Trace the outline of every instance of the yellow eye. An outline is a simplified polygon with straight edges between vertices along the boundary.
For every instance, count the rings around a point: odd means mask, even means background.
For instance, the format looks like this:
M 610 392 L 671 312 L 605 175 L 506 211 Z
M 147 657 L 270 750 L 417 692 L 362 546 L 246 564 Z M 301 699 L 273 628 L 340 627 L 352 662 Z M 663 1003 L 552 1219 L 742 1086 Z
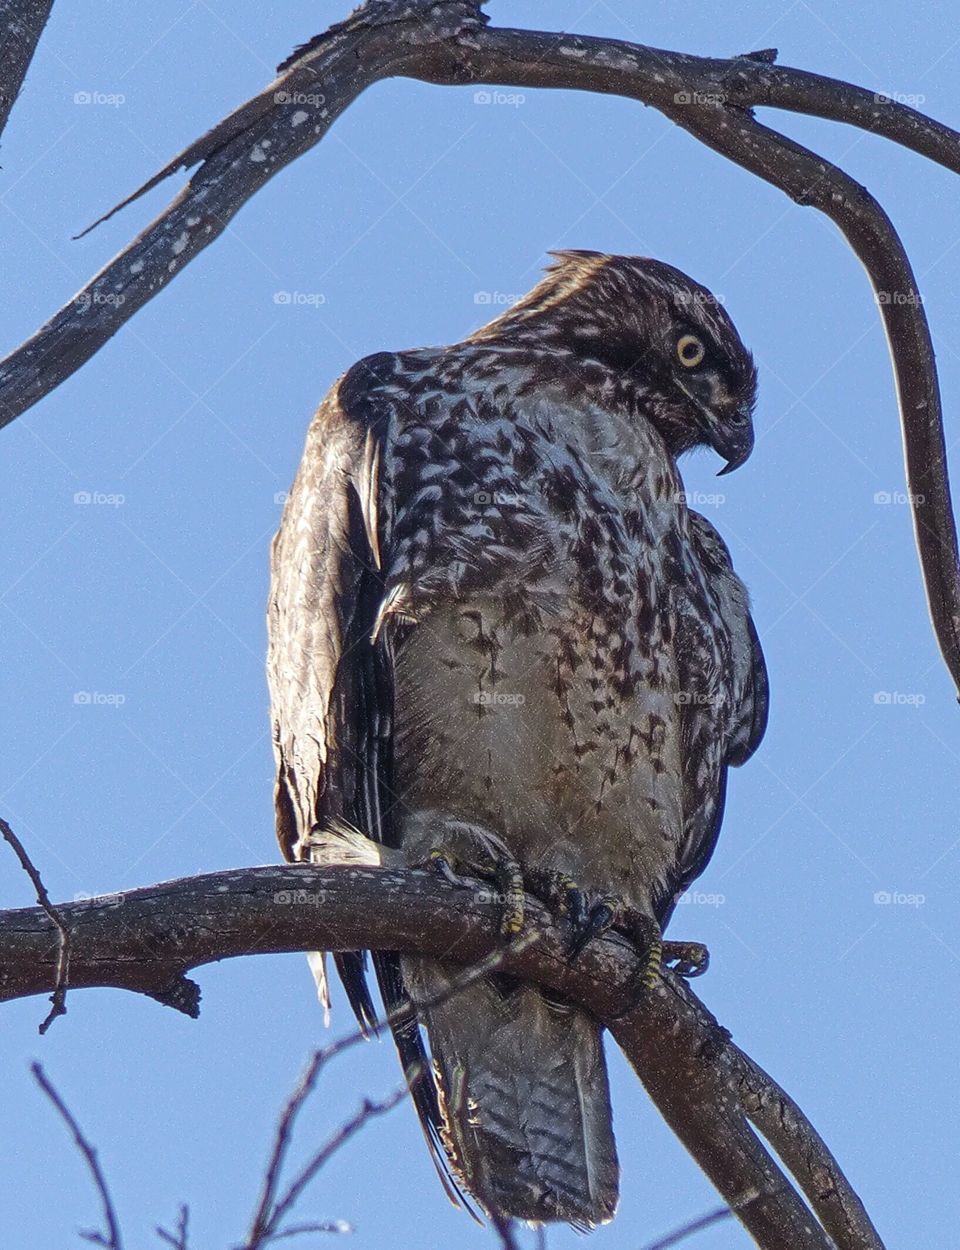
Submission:
M 705 357 L 706 351 L 704 344 L 697 336 L 688 333 L 681 336 L 676 345 L 676 353 L 681 364 L 688 368 L 694 368 L 700 365 Z

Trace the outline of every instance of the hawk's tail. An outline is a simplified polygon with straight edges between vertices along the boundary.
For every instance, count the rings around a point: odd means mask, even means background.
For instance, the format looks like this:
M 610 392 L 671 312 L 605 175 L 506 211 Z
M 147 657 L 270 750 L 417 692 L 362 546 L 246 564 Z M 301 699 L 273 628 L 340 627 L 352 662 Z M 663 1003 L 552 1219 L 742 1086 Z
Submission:
M 456 1175 L 488 1212 L 529 1221 L 565 1221 L 585 1229 L 613 1218 L 618 1198 L 618 1168 L 600 1026 L 581 1010 L 549 1002 L 537 988 L 498 975 L 460 989 L 448 1000 L 422 1010 L 435 1067 L 443 1113 L 443 1139 Z M 456 965 L 418 958 L 403 958 L 403 977 L 414 1002 L 435 1001 L 464 969 Z

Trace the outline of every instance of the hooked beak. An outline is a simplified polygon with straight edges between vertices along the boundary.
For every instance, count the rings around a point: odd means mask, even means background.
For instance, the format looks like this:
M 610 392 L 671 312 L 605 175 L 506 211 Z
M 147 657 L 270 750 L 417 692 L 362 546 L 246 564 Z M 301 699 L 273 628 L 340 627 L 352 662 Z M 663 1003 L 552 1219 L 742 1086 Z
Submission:
M 727 462 L 723 468 L 719 470 L 717 476 L 726 475 L 741 466 L 749 457 L 753 449 L 755 439 L 752 421 L 749 413 L 743 412 L 742 419 L 734 429 L 728 428 L 722 431 L 714 431 L 710 441 L 711 445 Z

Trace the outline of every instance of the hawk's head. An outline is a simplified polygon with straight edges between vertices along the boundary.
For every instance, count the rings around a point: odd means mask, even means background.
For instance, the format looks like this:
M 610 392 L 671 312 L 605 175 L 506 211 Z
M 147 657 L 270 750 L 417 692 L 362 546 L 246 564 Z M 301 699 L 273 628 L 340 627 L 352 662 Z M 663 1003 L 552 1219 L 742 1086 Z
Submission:
M 543 280 L 524 298 L 473 337 L 477 339 L 507 336 L 567 357 L 568 367 L 576 373 L 578 362 L 597 365 L 637 402 L 633 406 L 655 425 L 674 457 L 698 445 L 712 446 L 727 462 L 723 474 L 745 462 L 754 444 L 752 416 L 756 393 L 756 369 L 726 310 L 714 295 L 676 268 L 653 259 L 580 251 L 558 251 Z

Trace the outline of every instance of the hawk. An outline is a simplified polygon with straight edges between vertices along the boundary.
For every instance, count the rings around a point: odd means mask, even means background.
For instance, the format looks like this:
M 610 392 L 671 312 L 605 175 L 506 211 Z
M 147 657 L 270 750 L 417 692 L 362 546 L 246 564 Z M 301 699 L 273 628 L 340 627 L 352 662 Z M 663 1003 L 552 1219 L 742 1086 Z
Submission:
M 678 269 L 648 258 L 562 250 L 535 289 L 471 336 L 451 346 L 375 354 L 357 363 L 334 385 L 316 414 L 273 548 L 268 664 L 276 761 L 276 831 L 288 860 L 311 860 L 324 830 L 351 825 L 408 865 L 432 864 L 456 880 L 480 868 L 509 883 L 536 878 L 556 882 L 573 927 L 572 953 L 613 922 L 647 934 L 652 952 L 679 895 L 708 863 L 721 825 L 727 770 L 750 757 L 765 730 L 768 679 L 745 592 L 715 527 L 687 506 L 676 459 L 697 445 L 714 448 L 733 470 L 753 447 L 754 364 L 720 301 Z M 583 1009 L 496 973 L 443 998 L 463 969 L 449 961 L 374 951 L 372 957 L 385 1006 L 401 1010 L 393 1032 L 428 1140 L 451 1195 L 466 1190 L 491 1215 L 591 1227 L 612 1218 L 618 1198 L 618 1169 L 600 1027 Z M 360 951 L 337 954 L 336 965 L 361 1025 L 376 1020 Z

